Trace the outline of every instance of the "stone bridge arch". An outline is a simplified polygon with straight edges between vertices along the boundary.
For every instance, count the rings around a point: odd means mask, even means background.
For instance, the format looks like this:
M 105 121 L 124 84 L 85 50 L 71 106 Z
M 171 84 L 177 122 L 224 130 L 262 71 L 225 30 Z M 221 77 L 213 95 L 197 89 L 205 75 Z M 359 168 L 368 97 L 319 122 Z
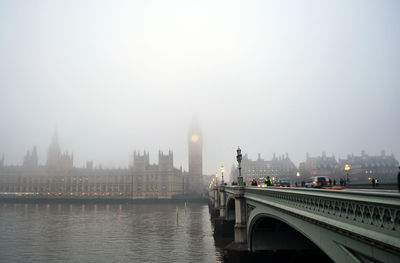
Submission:
M 254 202 L 248 200 L 246 205 L 247 207 L 247 232 L 248 248 L 250 251 L 275 250 L 283 249 L 284 250 L 290 250 L 295 243 L 299 243 L 300 247 L 306 250 L 310 249 L 322 257 L 325 255 L 335 262 L 375 262 L 374 258 L 378 255 L 383 262 L 393 262 L 394 257 L 386 254 L 378 248 L 372 248 L 364 243 L 356 240 L 350 240 L 339 233 L 334 231 L 322 223 L 313 222 L 302 217 L 267 205 Z M 294 243 L 284 244 L 285 238 L 293 239 Z M 275 242 L 271 246 L 271 241 Z M 264 236 L 269 234 L 271 236 Z
M 319 249 L 320 250 L 302 230 L 297 228 L 284 220 L 272 214 L 260 213 L 254 217 L 249 226 L 249 233 L 248 237 L 249 247 L 252 252 L 271 250 L 303 250 L 310 249 L 315 250 Z
M 233 251 L 256 251 L 256 256 L 264 254 L 257 251 L 292 250 L 307 250 L 322 251 L 324 256 L 336 262 L 399 262 L 400 256 L 399 240 L 400 236 L 400 195 L 391 193 L 366 192 L 356 191 L 340 191 L 324 189 L 293 189 L 230 187 L 227 186 L 221 190 L 221 201 L 225 206 L 221 204 L 221 222 L 228 223 L 234 223 L 234 242 L 227 247 Z

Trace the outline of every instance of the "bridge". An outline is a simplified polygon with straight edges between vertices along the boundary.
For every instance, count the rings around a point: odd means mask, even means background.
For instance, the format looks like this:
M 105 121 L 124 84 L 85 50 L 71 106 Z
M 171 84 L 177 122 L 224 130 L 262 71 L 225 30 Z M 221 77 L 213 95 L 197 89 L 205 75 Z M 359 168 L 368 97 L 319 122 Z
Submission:
M 319 249 L 335 262 L 400 262 L 400 194 L 396 193 L 318 189 L 266 187 L 268 188 L 220 185 L 209 190 L 210 205 L 217 214 L 217 228 L 234 222 L 234 240 L 230 247 L 239 250 L 251 252 L 284 250 Z

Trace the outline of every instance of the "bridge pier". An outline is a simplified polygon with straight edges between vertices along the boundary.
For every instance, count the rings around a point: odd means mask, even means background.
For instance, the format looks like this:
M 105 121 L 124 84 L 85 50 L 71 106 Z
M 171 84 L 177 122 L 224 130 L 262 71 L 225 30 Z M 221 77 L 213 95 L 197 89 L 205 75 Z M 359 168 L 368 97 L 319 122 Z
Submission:
M 213 195 L 213 191 L 212 190 L 208 192 L 209 196 L 209 200 L 208 205 L 209 203 L 209 208 L 213 207 L 213 202 L 214 200 Z
M 220 199 L 220 217 L 222 218 L 226 218 L 226 206 L 225 202 L 226 196 L 225 189 L 224 185 L 222 185 L 219 187 Z
M 219 209 L 220 205 L 219 202 L 218 191 L 218 187 L 215 187 L 214 190 L 214 198 L 215 202 L 214 203 L 214 207 L 215 209 Z
M 235 261 L 239 260 L 239 262 L 247 259 L 252 255 L 248 249 L 247 240 L 247 235 L 246 214 L 245 207 L 246 209 L 244 194 L 244 186 L 236 186 L 234 190 L 235 206 L 235 214 L 234 237 L 234 241 L 225 247 L 226 256 L 229 261 Z
M 234 223 L 236 223 L 232 220 L 227 220 L 226 209 L 226 196 L 225 187 L 226 186 L 222 185 L 218 187 L 219 195 L 219 205 L 220 203 L 219 210 L 219 217 L 214 218 L 214 234 L 215 236 L 228 237 L 233 237 L 234 229 Z
M 238 186 L 235 190 L 235 195 L 234 193 L 235 201 L 235 216 L 236 220 L 234 230 L 235 228 L 235 237 L 234 242 L 238 244 L 244 244 L 246 247 L 246 251 L 247 249 L 247 232 L 246 217 L 244 193 L 244 187 L 242 186 Z
M 212 221 L 213 220 L 219 216 L 220 214 L 219 206 L 220 208 L 218 194 L 218 189 L 217 187 L 213 187 L 213 188 L 210 195 L 211 203 L 209 207 L 210 212 L 211 216 Z
M 273 261 L 302 261 L 317 260 L 321 262 L 333 261 L 338 262 L 400 262 L 400 195 L 393 193 L 365 192 L 361 191 L 340 191 L 325 189 L 299 189 L 259 188 L 235 186 L 224 186 L 219 188 L 219 207 L 218 214 L 215 213 L 215 233 L 224 233 L 225 223 L 231 224 L 231 232 L 235 237 L 224 238 L 219 234 L 215 234 L 215 241 L 220 243 L 220 248 L 224 247 L 224 262 L 260 262 L 267 257 Z M 210 199 L 216 201 L 215 189 L 210 189 Z M 215 202 L 209 209 L 215 208 Z

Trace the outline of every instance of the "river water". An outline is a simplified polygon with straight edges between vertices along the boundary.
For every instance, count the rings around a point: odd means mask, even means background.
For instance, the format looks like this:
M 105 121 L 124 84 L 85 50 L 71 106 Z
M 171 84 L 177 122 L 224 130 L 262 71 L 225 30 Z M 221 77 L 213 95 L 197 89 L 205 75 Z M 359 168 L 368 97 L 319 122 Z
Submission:
M 223 262 L 223 250 L 215 245 L 208 207 L 206 204 L 194 203 L 187 203 L 186 208 L 184 203 L 96 203 L 52 203 L 0 203 L 0 262 L 147 262 Z

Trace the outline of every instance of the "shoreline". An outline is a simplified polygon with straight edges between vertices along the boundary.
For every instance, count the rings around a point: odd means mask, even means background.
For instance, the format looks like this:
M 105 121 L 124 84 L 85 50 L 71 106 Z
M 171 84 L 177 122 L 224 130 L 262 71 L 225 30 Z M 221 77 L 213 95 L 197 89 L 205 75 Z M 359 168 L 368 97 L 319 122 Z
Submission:
M 183 199 L 179 198 L 169 199 L 104 199 L 96 198 L 98 199 L 78 198 L 31 198 L 16 197 L 12 198 L 0 198 L 0 204 L 3 203 L 183 203 L 187 202 L 194 203 L 201 203 L 208 204 L 208 198 L 191 198 Z

